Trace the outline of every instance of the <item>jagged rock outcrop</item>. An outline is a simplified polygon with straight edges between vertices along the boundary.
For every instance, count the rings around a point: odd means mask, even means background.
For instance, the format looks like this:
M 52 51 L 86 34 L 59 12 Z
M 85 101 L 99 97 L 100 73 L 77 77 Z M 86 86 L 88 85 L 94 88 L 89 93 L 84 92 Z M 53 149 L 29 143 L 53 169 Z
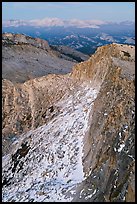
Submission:
M 3 108 L 2 112 L 3 126 L 3 152 L 7 152 L 9 147 L 4 143 L 19 135 L 24 132 L 26 132 L 31 129 L 34 129 L 46 123 L 57 114 L 58 110 L 54 104 L 61 99 L 64 95 L 68 95 L 71 91 L 69 87 L 73 89 L 74 83 L 68 75 L 65 76 L 61 75 L 47 75 L 49 76 L 34 79 L 26 82 L 23 84 L 17 84 L 15 85 L 11 82 L 7 80 L 3 80 L 2 84 L 3 94 L 2 93 L 3 101 Z M 54 111 L 49 112 L 50 107 L 53 107 Z
M 32 37 L 21 34 L 16 34 L 6 33 L 2 35 L 2 77 L 11 81 L 14 83 L 22 83 L 30 79 L 47 75 L 48 74 L 65 74 L 71 72 L 72 67 L 75 63 L 83 61 L 88 59 L 90 57 L 87 55 L 85 55 L 79 52 L 64 46 L 63 50 L 58 49 L 58 50 L 53 48 L 55 47 L 50 46 L 46 40 L 44 40 L 37 38 L 32 38 Z
M 3 201 L 18 202 L 16 201 L 43 202 L 57 201 L 86 202 L 124 202 L 135 201 L 135 152 L 134 148 L 135 144 L 135 80 L 135 48 L 132 46 L 112 44 L 106 46 L 100 47 L 92 57 L 87 61 L 74 66 L 72 73 L 63 76 L 57 75 L 52 75 L 32 80 L 20 85 L 14 85 L 9 81 L 3 79 L 3 133 L 4 137 L 11 132 L 18 135 L 11 147 L 7 152 L 3 158 Z M 22 128 L 17 129 L 18 125 L 14 125 L 18 121 Z M 26 119 L 30 113 L 29 120 Z M 24 94 L 24 100 L 21 95 Z M 25 121 L 25 125 L 21 124 Z M 18 134 L 22 131 L 22 135 Z
M 90 120 L 90 128 L 87 134 L 87 139 L 85 139 L 85 156 L 83 159 L 84 168 L 87 173 L 87 177 L 79 187 L 78 194 L 74 199 L 74 201 L 81 202 L 119 202 L 124 201 L 128 202 L 135 201 L 135 151 L 134 147 L 135 139 L 135 91 L 134 76 L 135 72 L 134 61 L 134 51 L 132 52 L 133 47 L 116 45 L 112 45 L 112 53 L 111 58 L 112 62 L 107 71 L 96 100 L 94 104 L 92 119 Z M 119 55 L 123 52 L 128 52 L 131 57 L 127 58 L 123 55 Z M 103 50 L 103 47 L 99 49 Z M 90 168 L 90 170 L 86 171 Z
M 39 38 L 32 38 L 32 37 L 21 34 L 4 33 L 3 33 L 2 37 L 2 41 L 3 45 L 16 45 L 14 44 L 19 45 L 28 44 L 36 47 L 41 48 L 47 51 L 51 51 L 50 47 L 47 41 L 45 40 L 43 40 Z

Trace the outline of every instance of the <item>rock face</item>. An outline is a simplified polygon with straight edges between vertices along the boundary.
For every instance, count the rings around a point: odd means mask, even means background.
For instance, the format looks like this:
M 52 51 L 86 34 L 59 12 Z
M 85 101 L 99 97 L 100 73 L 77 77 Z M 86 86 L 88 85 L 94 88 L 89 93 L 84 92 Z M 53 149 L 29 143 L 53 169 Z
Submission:
M 4 143 L 10 140 L 10 138 L 14 138 L 22 133 L 32 129 L 34 129 L 48 122 L 52 118 L 57 114 L 54 113 L 59 111 L 54 103 L 58 101 L 65 95 L 69 95 L 73 90 L 76 83 L 67 75 L 63 76 L 64 75 L 47 75 L 49 76 L 34 79 L 26 82 L 23 84 L 18 84 L 14 85 L 14 84 L 7 80 L 3 80 L 2 84 L 3 94 L 3 109 L 2 113 L 3 123 L 3 139 Z M 3 152 L 8 151 L 8 146 L 3 143 Z M 50 112 L 51 107 L 55 110 Z M 69 87 L 73 88 L 71 91 Z
M 135 152 L 134 147 L 135 141 L 135 98 L 135 48 L 131 46 L 116 44 L 113 44 L 101 47 L 96 52 L 88 61 L 80 63 L 74 66 L 72 72 L 66 75 L 51 75 L 27 81 L 23 84 L 14 84 L 7 80 L 3 80 L 3 158 L 2 162 L 3 166 L 3 201 L 16 202 L 20 201 L 31 202 L 69 201 L 74 202 L 124 202 L 135 201 Z M 15 141 L 11 144 L 9 150 L 9 141 L 8 137 L 12 137 Z
M 131 54 L 131 58 L 125 59 L 123 55 L 121 56 L 115 53 L 111 57 L 112 63 L 108 70 L 102 83 L 100 91 L 94 104 L 93 111 L 92 119 L 88 121 L 90 121 L 90 128 L 87 134 L 87 140 L 85 140 L 85 157 L 83 158 L 83 162 L 85 170 L 88 174 L 87 177 L 79 187 L 78 194 L 74 199 L 74 201 L 83 202 L 103 202 L 134 201 L 135 197 L 134 185 L 135 167 L 135 151 L 134 147 L 135 137 L 135 109 L 134 98 L 135 94 L 134 73 L 134 64 L 133 60 L 134 54 L 130 51 L 134 48 L 126 46 L 122 47 L 117 45 L 112 45 L 114 50 L 115 49 L 121 53 L 126 50 Z M 88 167 L 91 171 L 87 172 Z
M 57 45 L 55 50 L 55 46 L 51 47 L 46 40 L 43 40 L 38 38 L 34 38 L 20 34 L 15 34 L 7 33 L 2 35 L 2 77 L 11 81 L 14 83 L 22 83 L 30 79 L 47 75 L 48 74 L 65 74 L 71 72 L 72 67 L 75 63 L 83 61 L 88 59 L 90 57 L 87 55 L 85 55 L 79 52 L 64 46 L 62 49 L 57 49 Z

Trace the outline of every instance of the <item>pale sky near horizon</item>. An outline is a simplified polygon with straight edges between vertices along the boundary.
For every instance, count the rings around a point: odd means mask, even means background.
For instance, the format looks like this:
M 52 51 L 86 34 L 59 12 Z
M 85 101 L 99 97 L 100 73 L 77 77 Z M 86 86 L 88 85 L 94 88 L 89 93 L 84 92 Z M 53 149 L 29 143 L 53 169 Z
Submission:
M 42 19 L 47 17 L 52 18 L 60 18 L 66 20 L 72 19 L 89 20 L 96 20 L 111 21 L 115 22 L 128 21 L 135 21 L 135 2 L 2 2 L 2 20 L 6 20 L 13 19 L 23 20 Z

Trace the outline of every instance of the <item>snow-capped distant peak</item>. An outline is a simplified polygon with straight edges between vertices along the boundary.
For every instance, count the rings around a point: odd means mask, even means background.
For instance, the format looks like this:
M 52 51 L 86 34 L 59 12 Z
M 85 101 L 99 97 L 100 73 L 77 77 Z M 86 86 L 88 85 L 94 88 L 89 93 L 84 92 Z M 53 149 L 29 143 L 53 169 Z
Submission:
M 2 22 L 4 28 L 5 27 L 13 26 L 16 27 L 24 25 L 22 26 L 28 25 L 26 26 L 41 27 L 60 26 L 69 27 L 73 26 L 81 28 L 89 27 L 92 28 L 99 28 L 100 25 L 105 24 L 105 22 L 100 20 L 81 20 L 77 19 L 63 20 L 59 18 L 49 18 L 47 17 L 43 19 L 21 20 L 6 20 Z

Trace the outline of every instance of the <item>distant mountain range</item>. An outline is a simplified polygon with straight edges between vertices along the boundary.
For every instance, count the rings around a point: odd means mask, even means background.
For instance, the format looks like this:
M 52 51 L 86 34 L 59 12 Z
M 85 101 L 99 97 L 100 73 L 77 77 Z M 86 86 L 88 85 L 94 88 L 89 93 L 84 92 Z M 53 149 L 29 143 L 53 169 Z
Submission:
M 113 22 L 107 22 L 96 20 L 80 20 L 74 19 L 68 20 L 64 20 L 57 18 L 46 18 L 39 20 L 40 19 L 26 21 L 24 20 L 11 20 L 3 21 L 2 30 L 4 32 L 19 33 L 29 35 L 33 37 L 38 37 L 44 39 L 48 41 L 50 45 L 65 45 L 77 50 L 86 54 L 93 54 L 97 48 L 97 47 L 115 42 L 116 43 L 135 45 L 135 23 L 131 21 L 126 21 L 117 23 Z

